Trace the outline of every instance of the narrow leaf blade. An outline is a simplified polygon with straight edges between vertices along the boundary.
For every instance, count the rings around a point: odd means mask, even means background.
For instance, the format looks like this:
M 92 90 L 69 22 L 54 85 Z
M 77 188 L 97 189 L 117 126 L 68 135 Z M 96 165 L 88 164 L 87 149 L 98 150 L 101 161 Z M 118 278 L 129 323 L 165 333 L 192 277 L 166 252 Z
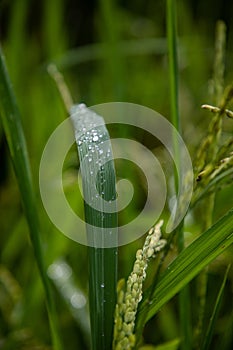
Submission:
M 57 350 L 61 349 L 61 346 L 59 334 L 57 327 L 57 321 L 55 313 L 55 308 L 50 283 L 47 275 L 43 257 L 40 239 L 39 219 L 38 217 L 36 205 L 35 192 L 33 186 L 31 173 L 27 149 L 26 143 L 21 121 L 20 115 L 4 59 L 2 52 L 0 47 L 0 112 L 2 120 L 4 132 L 5 132 L 9 149 L 17 180 L 29 228 L 30 236 L 41 278 L 44 287 L 47 304 L 49 318 L 54 347 Z
M 89 247 L 88 251 L 89 259 L 89 291 L 90 313 L 92 344 L 92 349 L 110 349 L 112 344 L 112 340 L 114 313 L 116 298 L 117 266 L 117 245 L 118 241 L 117 232 L 117 214 L 115 201 L 116 197 L 116 185 L 115 172 L 111 147 L 110 138 L 103 119 L 84 105 L 74 105 L 71 110 L 71 116 L 75 131 L 75 136 L 79 155 L 83 189 L 87 239 Z M 111 207 L 112 211 L 108 212 Z
M 166 271 L 162 274 L 154 291 L 152 300 L 148 301 L 147 296 L 149 292 L 145 293 L 144 301 L 141 304 L 138 317 L 137 328 L 143 327 L 143 325 L 140 320 L 145 320 L 147 321 L 155 315 L 163 305 L 167 302 L 186 285 L 206 266 L 225 250 L 233 243 L 233 208 L 227 214 L 198 238 L 183 251 L 179 255 L 168 267 Z
M 215 303 L 211 317 L 209 323 L 208 327 L 201 350 L 208 350 L 209 348 L 213 333 L 217 317 L 218 317 L 219 312 L 223 295 L 224 290 L 227 279 L 228 273 L 229 273 L 230 265 L 229 265 L 225 273 L 223 281 L 216 299 L 216 303 Z

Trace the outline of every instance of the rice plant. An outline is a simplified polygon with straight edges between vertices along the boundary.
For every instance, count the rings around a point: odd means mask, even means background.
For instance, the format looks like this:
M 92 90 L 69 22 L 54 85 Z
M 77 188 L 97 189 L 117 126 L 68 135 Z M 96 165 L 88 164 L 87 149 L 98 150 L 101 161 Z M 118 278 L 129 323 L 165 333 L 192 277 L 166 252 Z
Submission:
M 232 110 L 233 86 L 225 77 L 227 30 L 222 20 L 216 24 L 215 47 L 211 52 L 212 74 L 208 70 L 204 58 L 200 69 L 204 74 L 195 79 L 196 69 L 193 64 L 189 93 L 184 82 L 186 60 L 192 60 L 185 50 L 185 39 L 178 37 L 181 11 L 188 16 L 188 11 L 183 3 L 178 6 L 175 1 L 167 0 L 166 17 L 167 30 L 164 37 L 127 40 L 122 33 L 129 28 L 129 19 L 124 16 L 123 7 L 113 1 L 99 1 L 96 24 L 101 42 L 67 51 L 68 38 L 62 29 L 62 17 L 66 3 L 60 0 L 58 6 L 44 2 L 43 37 L 47 61 L 53 61 L 63 73 L 73 92 L 75 104 L 68 93 L 61 74 L 49 65 L 50 74 L 57 77 L 57 83 L 65 104 L 65 108 L 47 72 L 47 62 L 42 64 L 31 77 L 27 77 L 27 65 L 22 62 L 21 72 L 16 59 L 22 51 L 17 43 L 21 42 L 31 64 L 35 64 L 36 57 L 35 42 L 29 40 L 23 30 L 29 8 L 28 2 L 21 0 L 12 10 L 11 39 L 3 46 L 10 68 L 8 73 L 2 50 L 0 54 L 0 136 L 8 147 L 13 168 L 8 164 L 7 192 L 1 188 L 1 231 L 0 300 L 0 347 L 4 349 L 115 349 L 225 349 L 231 349 L 233 316 L 231 308 L 232 292 L 231 252 L 233 240 L 232 177 Z M 105 118 L 88 106 L 111 99 L 128 100 L 154 107 L 157 86 L 161 105 L 173 124 L 189 146 L 194 168 L 194 190 L 189 208 L 180 224 L 170 233 L 166 232 L 172 200 L 165 206 L 161 217 L 141 239 L 118 248 L 118 227 L 134 218 L 142 206 L 145 187 L 143 178 L 135 169 L 114 160 L 111 142 L 119 131 L 121 136 L 140 140 L 163 159 L 164 155 L 160 145 L 139 130 L 105 125 Z M 62 236 L 48 218 L 40 203 L 37 185 L 39 161 L 47 138 L 64 118 L 67 113 L 72 121 L 76 144 L 68 153 L 63 168 L 63 181 L 66 198 L 73 210 L 85 218 L 87 248 Z M 121 172 L 131 178 L 139 189 L 139 195 L 133 196 L 134 205 L 117 214 L 117 207 L 109 214 L 108 206 L 114 206 L 118 195 L 117 180 L 122 177 Z M 177 170 L 172 165 L 168 170 L 168 186 L 173 194 L 178 192 Z M 182 161 L 178 141 L 174 132 L 172 141 L 178 172 Z M 206 83 L 200 99 L 195 89 L 211 75 L 210 94 Z M 29 99 L 26 104 L 22 87 L 24 79 L 30 82 Z M 78 167 L 82 181 L 83 199 L 78 192 Z M 198 108 L 192 107 L 190 94 L 198 100 Z M 131 65 L 134 72 L 129 83 L 126 77 Z M 150 28 L 150 22 L 143 21 L 143 28 Z M 28 120 L 28 112 L 32 110 L 32 120 Z M 89 83 L 85 78 L 93 73 Z M 159 85 L 155 85 L 155 77 L 158 77 Z M 181 200 L 177 205 L 178 211 L 182 204 Z

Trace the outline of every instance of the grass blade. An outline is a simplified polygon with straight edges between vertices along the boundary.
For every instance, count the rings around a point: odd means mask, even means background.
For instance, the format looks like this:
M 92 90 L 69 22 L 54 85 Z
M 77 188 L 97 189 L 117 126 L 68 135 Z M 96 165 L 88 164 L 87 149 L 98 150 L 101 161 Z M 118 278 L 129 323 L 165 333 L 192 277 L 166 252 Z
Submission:
M 2 53 L 0 48 L 0 112 L 3 124 L 3 128 L 6 136 L 18 184 L 29 228 L 31 240 L 36 260 L 45 292 L 48 312 L 54 347 L 57 350 L 61 349 L 61 347 L 57 327 L 57 323 L 54 306 L 50 283 L 47 275 L 42 252 L 40 238 L 39 220 L 36 207 L 35 192 L 33 188 L 32 180 L 28 156 L 26 144 L 19 111 L 17 105 Z
M 180 133 L 181 126 L 180 128 L 180 121 L 178 101 L 178 59 L 177 54 L 176 21 L 176 1 L 172 0 L 167 0 L 167 32 L 168 48 L 169 70 L 170 87 L 171 113 L 172 123 Z M 177 156 L 178 158 L 178 153 Z
M 111 146 L 108 133 L 102 118 L 82 104 L 73 107 L 71 110 L 71 116 L 75 130 L 75 136 L 78 148 L 85 204 L 85 215 L 87 231 L 87 239 L 89 247 L 89 291 L 90 313 L 92 344 L 92 349 L 110 349 L 112 345 L 112 338 L 114 314 L 116 299 L 117 265 L 117 216 L 115 204 L 116 194 L 115 181 L 115 172 L 112 157 Z M 109 212 L 109 207 L 113 205 L 113 212 Z
M 223 281 L 216 299 L 216 301 L 209 323 L 208 327 L 201 350 L 207 350 L 209 349 L 213 333 L 215 324 L 219 313 L 220 308 L 223 295 L 224 289 L 227 279 L 228 274 L 231 266 L 229 265 L 225 273 Z
M 144 312 L 147 312 L 146 321 L 147 321 L 156 314 L 163 305 L 168 301 L 196 276 L 197 276 L 199 272 L 219 255 L 233 243 L 233 209 L 229 211 L 229 212 L 185 249 L 178 256 L 168 267 L 166 271 L 162 274 L 159 280 L 154 293 L 154 297 L 148 307 L 147 299 L 147 295 L 149 295 L 150 291 L 146 291 L 143 303 L 141 305 L 139 312 L 137 326 L 139 329 L 143 326 L 140 322 L 140 319 L 144 320 Z
M 167 28 L 168 50 L 169 66 L 170 88 L 171 112 L 172 122 L 176 129 L 181 132 L 180 118 L 179 109 L 179 87 L 178 76 L 179 72 L 178 65 L 177 44 L 176 21 L 176 0 L 167 0 Z M 190 303 L 190 299 L 189 286 L 187 285 L 184 289 L 180 291 L 179 298 L 179 308 L 180 318 L 182 337 L 181 348 L 186 350 L 191 349 L 191 324 Z M 177 230 L 178 238 L 177 242 L 178 246 L 178 251 L 181 252 L 184 248 L 184 240 L 183 223 L 180 224 Z M 173 134 L 173 141 L 176 164 L 178 164 L 178 172 L 180 169 L 180 153 L 178 141 L 175 134 Z M 175 188 L 177 192 L 178 186 L 178 178 L 174 175 Z

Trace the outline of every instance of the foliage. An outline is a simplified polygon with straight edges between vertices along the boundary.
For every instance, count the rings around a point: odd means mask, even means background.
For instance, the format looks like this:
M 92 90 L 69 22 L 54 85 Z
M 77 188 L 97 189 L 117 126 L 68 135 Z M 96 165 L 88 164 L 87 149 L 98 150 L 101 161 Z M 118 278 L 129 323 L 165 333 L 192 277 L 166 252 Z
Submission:
M 1 3 L 1 41 L 18 106 L 14 105 L 22 117 L 10 125 L 12 113 L 4 109 L 6 88 L 1 69 L 0 170 L 0 211 L 1 233 L 0 241 L 1 253 L 0 278 L 0 347 L 5 350 L 12 349 L 51 349 L 52 343 L 45 303 L 53 314 L 53 306 L 49 307 L 51 289 L 45 271 L 46 267 L 53 286 L 53 299 L 59 319 L 59 332 L 63 344 L 69 344 L 69 349 L 88 349 L 90 345 L 89 329 L 86 303 L 88 286 L 87 261 L 87 249 L 63 236 L 48 219 L 39 197 L 38 182 L 39 163 L 46 141 L 57 125 L 66 118 L 66 113 L 53 83 L 47 72 L 47 64 L 54 61 L 66 77 L 76 102 L 85 102 L 87 106 L 110 101 L 128 101 L 151 107 L 167 117 L 171 115 L 168 101 L 169 77 L 165 23 L 166 9 L 162 2 L 133 2 L 100 1 L 96 3 L 74 4 L 70 1 L 44 1 L 33 5 L 27 0 Z M 226 116 L 226 109 L 230 117 L 232 108 L 229 89 L 224 90 L 232 81 L 233 73 L 229 64 L 232 58 L 232 24 L 227 20 L 232 8 L 229 3 L 227 11 L 220 13 L 224 7 L 219 0 L 215 6 L 208 2 L 177 1 L 178 59 L 175 73 L 179 78 L 179 121 L 182 126 L 182 135 L 188 147 L 195 165 L 195 173 L 198 178 L 191 206 L 182 230 L 184 249 L 177 250 L 176 234 L 165 239 L 169 242 L 158 258 L 149 264 L 136 323 L 137 344 L 140 349 L 178 349 L 182 343 L 183 328 L 181 316 L 176 295 L 185 285 L 189 284 L 189 306 L 192 311 L 189 323 L 193 338 L 192 347 L 231 350 L 233 315 L 232 310 L 232 269 L 227 268 L 232 259 L 232 209 L 233 188 L 231 183 L 232 175 L 232 120 Z M 70 150 L 64 165 L 63 181 L 67 199 L 73 208 L 82 214 L 82 200 L 77 194 L 77 161 L 75 148 Z M 118 218 L 122 223 L 128 217 L 134 217 L 142 205 L 145 191 L 140 175 L 131 167 L 120 162 L 116 164 L 117 177 L 126 173 L 139 191 L 135 194 L 134 203 Z M 131 271 L 136 251 L 143 246 L 143 239 L 119 248 L 119 278 L 127 278 Z M 215 24 L 220 15 L 226 20 L 228 37 L 226 51 L 222 48 L 223 56 L 216 68 L 214 41 Z M 130 130 L 119 130 L 138 139 L 163 158 L 163 151 L 146 135 Z M 200 110 L 202 104 L 208 104 L 210 111 Z M 112 126 L 109 130 L 110 136 L 118 132 Z M 163 215 L 166 221 L 169 212 L 166 206 Z M 82 308 L 73 295 L 84 301 Z M 30 221 L 30 215 L 34 215 L 36 222 Z M 172 182 L 171 171 L 167 169 Z M 210 263 L 207 270 L 201 270 Z

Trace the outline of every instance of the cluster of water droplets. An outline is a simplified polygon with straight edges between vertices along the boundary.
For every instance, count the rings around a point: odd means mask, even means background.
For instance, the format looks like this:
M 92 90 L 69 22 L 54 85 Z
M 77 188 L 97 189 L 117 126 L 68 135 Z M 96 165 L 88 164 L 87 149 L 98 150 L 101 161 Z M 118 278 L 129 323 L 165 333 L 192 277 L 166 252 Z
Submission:
M 107 163 L 113 159 L 109 137 L 103 118 L 98 115 L 84 104 L 80 104 L 78 105 L 74 105 L 71 109 L 71 118 L 74 126 L 76 143 L 77 143 L 80 161 L 80 168 L 82 176 L 83 189 L 85 200 L 91 207 L 102 211 L 104 208 L 108 213 L 108 208 L 115 196 L 115 194 L 113 194 L 112 198 L 106 198 L 105 187 L 108 180 L 105 174 Z M 110 210 L 110 212 L 115 210 Z

